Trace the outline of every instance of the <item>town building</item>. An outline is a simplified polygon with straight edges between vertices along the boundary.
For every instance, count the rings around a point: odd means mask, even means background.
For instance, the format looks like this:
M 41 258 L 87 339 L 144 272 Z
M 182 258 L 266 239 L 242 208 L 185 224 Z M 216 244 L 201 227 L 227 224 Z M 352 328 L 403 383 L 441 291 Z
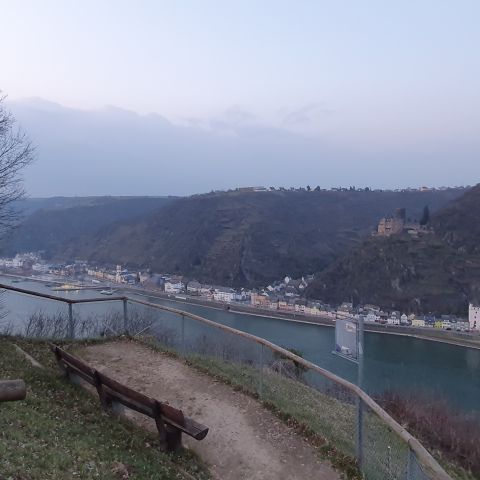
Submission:
M 214 289 L 213 296 L 214 300 L 217 301 L 221 302 L 230 303 L 235 300 L 235 292 L 233 289 L 224 287 L 217 287 Z
M 199 295 L 201 290 L 202 286 L 198 281 L 192 280 L 187 285 L 187 293 L 191 295 Z
M 471 303 L 469 305 L 469 322 L 470 330 L 480 330 L 480 305 Z
M 256 292 L 252 292 L 251 297 L 251 305 L 259 307 L 267 307 L 270 302 L 270 300 L 268 296 L 264 294 L 261 294 Z
M 424 327 L 426 326 L 425 319 L 417 317 L 412 320 L 412 326 L 415 327 Z
M 364 318 L 365 322 L 374 323 L 378 321 L 379 317 L 372 311 L 370 311 Z
M 177 294 L 183 292 L 185 287 L 182 281 L 178 279 L 174 278 L 167 280 L 164 285 L 164 288 L 166 293 Z

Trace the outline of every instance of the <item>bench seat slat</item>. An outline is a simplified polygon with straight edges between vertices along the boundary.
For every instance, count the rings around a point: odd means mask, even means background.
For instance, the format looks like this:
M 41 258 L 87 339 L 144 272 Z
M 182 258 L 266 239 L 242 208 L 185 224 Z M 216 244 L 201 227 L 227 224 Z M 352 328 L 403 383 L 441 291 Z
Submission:
M 119 393 L 125 397 L 133 400 L 139 404 L 147 407 L 153 410 L 155 407 L 156 401 L 153 399 L 139 392 L 132 389 L 109 377 L 101 372 L 97 373 L 99 379 L 101 383 L 110 389 Z
M 108 398 L 109 397 L 114 399 L 123 405 L 131 409 L 148 416 L 155 419 L 155 414 L 154 410 L 150 407 L 144 404 L 139 403 L 132 399 L 127 397 L 116 391 L 111 389 L 108 386 L 103 389 Z
M 62 361 L 66 364 L 70 364 L 76 368 L 77 370 L 81 371 L 87 375 L 90 375 L 93 379 L 96 370 L 92 368 L 87 364 L 78 358 L 60 349 L 58 349 L 60 353 L 60 357 Z

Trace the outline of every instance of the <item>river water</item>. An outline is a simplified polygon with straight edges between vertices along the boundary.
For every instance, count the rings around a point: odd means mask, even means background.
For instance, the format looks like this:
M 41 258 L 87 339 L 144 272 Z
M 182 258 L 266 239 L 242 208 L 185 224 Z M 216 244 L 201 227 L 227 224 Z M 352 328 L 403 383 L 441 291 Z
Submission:
M 365 360 L 364 387 L 370 394 L 390 389 L 406 392 L 415 391 L 432 394 L 446 399 L 451 405 L 453 410 L 480 412 L 480 350 L 407 337 L 369 332 L 365 334 Z M 152 297 L 142 299 L 185 310 L 202 316 L 214 321 L 264 338 L 284 347 L 299 349 L 305 358 L 353 382 L 356 378 L 356 365 L 331 354 L 334 344 L 334 328 L 324 326 L 295 323 L 273 318 L 228 312 L 197 305 L 182 304 Z M 9 292 L 2 295 L 3 310 L 6 315 L 0 323 L 11 323 L 19 328 L 29 315 L 40 310 L 46 313 L 67 312 L 67 307 L 56 302 Z M 22 281 L 18 287 L 71 298 L 105 297 L 93 291 L 52 292 L 50 288 L 38 282 Z M 102 315 L 123 309 L 121 303 L 108 302 L 100 304 L 74 305 L 75 313 Z M 11 280 L 0 276 L 1 283 L 10 284 Z

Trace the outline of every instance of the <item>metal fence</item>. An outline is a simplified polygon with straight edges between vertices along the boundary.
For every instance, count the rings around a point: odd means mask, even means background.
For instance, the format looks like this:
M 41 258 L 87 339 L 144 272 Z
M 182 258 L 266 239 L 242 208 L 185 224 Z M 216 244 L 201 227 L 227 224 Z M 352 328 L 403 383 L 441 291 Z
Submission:
M 110 297 L 77 300 L 52 296 L 1 284 L 4 289 L 66 303 L 68 307 L 68 313 L 62 337 L 74 339 L 83 336 L 112 335 L 126 333 L 137 336 L 148 333 L 150 340 L 160 349 L 170 351 L 192 363 L 196 367 L 225 380 L 254 395 L 309 433 L 324 439 L 339 452 L 355 459 L 366 480 L 452 480 L 427 450 L 359 387 L 281 347 L 261 338 L 212 321 L 189 312 L 129 297 Z M 95 319 L 94 328 L 86 328 L 81 313 L 82 303 L 112 302 L 117 305 L 108 317 Z

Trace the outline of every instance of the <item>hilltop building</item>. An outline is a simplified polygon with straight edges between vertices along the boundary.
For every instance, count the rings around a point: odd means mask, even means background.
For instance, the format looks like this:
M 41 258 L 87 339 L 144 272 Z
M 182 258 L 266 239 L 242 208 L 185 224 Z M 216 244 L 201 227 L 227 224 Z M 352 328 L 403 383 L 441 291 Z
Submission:
M 394 213 L 393 217 L 386 217 L 381 219 L 378 225 L 377 232 L 379 236 L 388 236 L 397 234 L 402 233 L 405 227 L 406 221 L 406 210 L 403 208 L 398 208 Z
M 415 222 L 407 221 L 405 208 L 397 208 L 395 211 L 393 216 L 388 216 L 381 219 L 377 227 L 377 230 L 374 235 L 387 237 L 404 233 L 407 233 L 413 236 L 421 235 L 433 232 L 433 230 L 426 225 L 420 225 L 416 220 Z

